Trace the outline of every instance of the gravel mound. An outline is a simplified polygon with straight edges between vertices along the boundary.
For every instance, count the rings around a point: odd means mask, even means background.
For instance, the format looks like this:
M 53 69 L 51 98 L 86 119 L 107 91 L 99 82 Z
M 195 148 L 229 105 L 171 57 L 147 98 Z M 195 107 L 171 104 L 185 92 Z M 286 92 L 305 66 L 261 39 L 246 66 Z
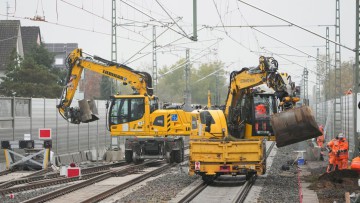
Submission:
M 170 200 L 174 197 L 183 189 L 188 186 L 198 178 L 197 176 L 189 176 L 185 171 L 173 169 L 165 175 L 153 180 L 148 182 L 145 186 L 131 193 L 116 202 L 166 202 Z
M 270 169 L 267 173 L 267 176 L 265 181 L 264 186 L 260 193 L 258 201 L 259 203 L 263 203 L 284 202 L 299 202 L 298 180 L 297 177 L 297 165 L 293 164 L 294 152 L 292 152 L 298 149 L 297 144 L 291 145 L 279 148 L 274 158 L 273 163 Z

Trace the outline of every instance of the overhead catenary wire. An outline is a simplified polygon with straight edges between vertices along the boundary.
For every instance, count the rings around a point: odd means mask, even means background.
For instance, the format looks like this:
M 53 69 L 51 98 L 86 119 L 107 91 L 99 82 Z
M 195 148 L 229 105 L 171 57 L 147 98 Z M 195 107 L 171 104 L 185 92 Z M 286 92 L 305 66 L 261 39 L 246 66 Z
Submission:
M 190 39 L 189 37 L 178 31 L 174 29 L 160 21 L 149 15 L 139 9 L 128 3 L 123 0 L 119 0 L 128 6 L 139 12 L 144 15 L 152 19 L 157 22 L 158 22 L 165 27 L 170 27 L 170 31 L 171 30 L 189 39 Z
M 181 40 L 182 39 L 186 37 L 184 36 L 181 37 L 170 42 L 164 45 L 165 46 L 170 45 L 168 44 L 172 44 L 176 42 Z M 128 62 L 128 64 L 130 64 L 150 54 L 149 52 L 148 54 L 144 54 L 144 55 L 137 58 L 133 60 Z M 196 31 L 199 32 L 205 28 L 201 28 Z M 155 51 L 157 51 L 163 47 L 157 47 L 159 48 L 155 49 Z
M 84 6 L 80 7 L 74 4 L 68 2 L 64 0 L 60 0 L 60 1 L 65 3 L 75 8 L 82 10 L 87 13 L 92 15 L 94 18 L 94 16 L 99 18 L 109 23 L 112 23 L 111 20 L 108 19 L 93 12 L 83 8 L 83 7 Z M 143 35 L 136 32 L 127 28 L 123 27 L 126 30 L 132 32 L 141 36 L 145 39 L 149 41 L 151 39 L 149 39 Z M 121 26 L 120 24 L 119 26 Z
M 167 29 L 162 32 L 158 35 L 157 35 L 155 39 L 152 40 L 138 51 L 126 60 L 124 63 L 125 64 L 129 61 L 139 53 L 147 47 L 152 44 L 154 40 L 156 40 L 171 28 L 169 26 Z
M 98 34 L 106 35 L 110 35 L 112 34 L 108 33 L 97 31 L 93 29 L 89 29 L 76 27 L 59 23 L 55 22 L 47 21 L 36 21 L 38 22 L 50 24 L 54 25 L 68 28 L 78 30 L 95 33 Z M 141 41 L 129 38 L 129 37 L 116 36 L 116 37 L 128 40 L 135 42 L 146 44 L 146 42 Z M 13 15 L 14 16 L 8 16 L 12 18 L 19 19 L 29 20 L 34 21 L 31 18 L 27 17 L 21 17 Z M 6 17 L 8 15 L 2 14 L 0 12 L 0 16 L 4 16 Z
M 13 39 L 18 37 L 17 34 L 16 36 L 8 37 L 10 38 L 1 39 L 0 42 L 1 42 Z
M 302 65 L 291 60 L 280 55 L 278 55 L 278 54 L 264 48 L 261 48 L 264 50 L 268 52 L 273 54 L 274 55 L 278 56 L 278 57 L 283 59 L 295 65 L 299 66 L 303 68 L 305 68 L 311 72 L 315 73 L 313 74 L 318 74 L 317 72 L 309 68 Z
M 236 62 L 231 62 L 228 66 L 224 67 L 212 72 L 213 73 L 211 73 L 207 75 L 202 78 L 199 79 L 192 84 L 194 84 L 203 80 L 213 75 L 218 72 L 227 68 L 228 68 Z
M 310 33 L 323 39 L 327 40 L 332 43 L 340 46 L 351 51 L 355 52 L 356 50 L 339 43 L 325 37 L 310 30 L 296 24 L 284 19 L 280 17 L 270 13 L 264 10 L 250 4 L 242 0 L 237 0 L 240 2 L 255 9 L 267 14 L 278 19 L 287 23 L 291 24 L 296 27 Z
M 190 63 L 190 61 L 186 61 L 184 62 L 181 64 L 180 64 L 174 68 L 171 69 L 158 77 L 159 78 L 164 76 L 180 68 L 189 63 Z M 222 39 L 210 45 L 204 49 L 200 52 L 192 56 L 190 59 L 195 57 L 209 48 L 215 45 L 221 41 Z M 207 55 L 207 53 L 206 53 L 201 56 L 193 60 L 197 60 Z
M 284 42 L 274 37 L 259 30 L 255 28 L 250 28 L 253 29 L 258 32 L 274 40 L 291 48 L 301 53 L 306 55 L 311 58 L 318 60 L 324 63 L 327 63 L 321 59 L 320 59 L 309 54 L 299 49 Z M 333 64 L 332 66 L 334 66 Z
M 171 17 L 171 19 L 177 26 L 184 34 L 186 36 L 187 36 L 188 39 L 189 37 L 187 34 L 172 17 L 163 6 L 158 0 L 155 1 L 158 3 L 158 4 L 169 17 L 170 19 Z
M 217 6 L 215 2 L 215 0 L 213 0 L 213 3 L 215 7 L 219 18 L 222 26 L 224 30 L 226 35 L 228 34 L 224 26 L 224 24 L 221 16 Z

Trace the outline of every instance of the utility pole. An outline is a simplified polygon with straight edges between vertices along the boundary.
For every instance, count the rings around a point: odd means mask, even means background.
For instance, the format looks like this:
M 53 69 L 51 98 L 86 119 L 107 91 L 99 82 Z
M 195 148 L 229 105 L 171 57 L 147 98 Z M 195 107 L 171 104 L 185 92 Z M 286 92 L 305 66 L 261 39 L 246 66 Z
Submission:
M 193 37 L 192 35 L 191 40 L 195 41 L 199 40 L 196 38 L 198 37 L 197 34 L 197 0 L 193 0 Z
M 191 102 L 190 85 L 190 63 L 189 52 L 189 48 L 187 48 L 186 51 L 186 58 L 185 75 L 185 87 L 184 96 L 185 110 L 189 109 L 190 111 L 191 107 Z
M 113 62 L 117 62 L 117 32 L 116 15 L 116 0 L 112 0 L 112 10 L 111 27 L 112 27 L 111 32 L 111 61 Z M 113 95 L 112 88 L 113 90 L 112 84 L 113 86 L 113 79 L 111 79 L 111 86 L 110 91 L 111 89 L 111 95 Z M 118 83 L 116 80 L 116 88 L 118 88 Z
M 342 101 L 341 97 L 342 93 L 341 76 L 341 59 L 340 40 L 340 0 L 336 0 L 336 8 L 335 29 L 335 42 L 339 43 L 335 45 L 335 77 L 334 94 L 335 92 L 334 107 L 334 136 L 338 135 L 343 130 L 342 125 Z
M 359 60 L 360 60 L 359 56 L 360 42 L 360 0 L 356 0 L 356 7 L 355 5 L 356 11 L 356 32 L 355 37 L 356 35 L 355 62 L 354 73 L 355 77 L 353 91 L 353 100 L 354 106 L 353 106 L 354 132 L 354 141 L 355 147 L 353 157 L 357 156 L 359 151 L 358 149 L 359 145 L 359 141 L 358 130 L 357 130 L 360 126 L 357 126 L 357 112 L 358 108 L 357 101 L 357 95 L 359 91 L 359 76 L 360 66 L 359 68 L 360 63 Z
M 330 52 L 329 35 L 329 27 L 326 27 L 326 62 L 325 73 L 326 71 L 325 86 L 325 119 L 324 123 L 328 122 L 326 120 L 328 117 L 328 110 L 327 112 L 328 107 L 327 102 L 330 98 L 330 88 L 331 90 L 330 83 Z
M 304 68 L 303 73 L 303 81 L 304 89 L 303 87 L 304 97 L 303 95 L 304 100 L 303 100 L 305 105 L 309 105 L 308 100 L 308 72 L 307 68 Z
M 320 83 L 321 79 L 320 70 L 320 65 L 319 56 L 320 58 L 319 52 L 319 48 L 317 48 L 317 64 L 316 79 L 317 77 L 316 84 L 316 89 L 315 93 L 316 95 L 316 121 L 319 122 L 320 122 L 321 119 L 320 114 L 320 105 L 321 101 L 320 94 L 321 94 L 320 89 Z
M 10 7 L 8 1 L 6 3 L 7 7 L 6 5 L 6 14 L 7 18 L 6 18 L 8 21 L 8 17 L 10 13 L 9 12 Z
M 215 77 L 216 77 L 215 80 L 216 78 L 215 85 L 216 85 L 215 88 L 215 105 L 220 105 L 220 99 L 219 84 L 219 71 L 217 71 Z
M 158 80 L 157 75 L 157 60 L 156 45 L 157 47 L 156 42 L 156 27 L 154 24 L 153 29 L 153 71 L 152 69 L 153 76 L 152 74 L 153 81 L 152 81 L 153 83 L 154 95 L 157 95 L 157 85 L 158 83 L 157 78 Z

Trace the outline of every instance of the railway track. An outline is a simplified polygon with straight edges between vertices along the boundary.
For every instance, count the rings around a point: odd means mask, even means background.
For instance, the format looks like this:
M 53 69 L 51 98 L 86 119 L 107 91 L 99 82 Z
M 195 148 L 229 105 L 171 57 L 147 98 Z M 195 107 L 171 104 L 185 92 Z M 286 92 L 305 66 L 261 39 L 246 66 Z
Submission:
M 103 173 L 100 174 L 94 177 L 92 177 L 82 182 L 71 185 L 54 191 L 28 200 L 23 202 L 30 203 L 44 202 L 55 198 L 72 192 L 88 186 L 106 179 L 113 177 L 126 175 L 130 173 L 133 173 L 145 167 L 152 167 L 164 163 L 164 161 L 149 161 L 147 162 L 142 164 L 125 166 L 125 168 L 120 169 Z
M 32 174 L 23 178 L 21 178 L 5 182 L 0 185 L 0 194 L 7 194 L 13 192 L 17 192 L 35 189 L 37 188 L 48 187 L 46 186 L 61 184 L 79 180 L 79 177 L 74 178 L 67 178 L 61 177 L 59 173 L 53 173 L 47 174 L 42 171 L 38 171 L 42 173 L 36 173 L 39 174 L 45 174 L 36 176 Z M 81 179 L 88 179 L 95 175 L 103 173 L 110 170 L 110 168 L 124 166 L 128 164 L 124 161 L 122 162 L 92 167 L 82 169 L 82 175 Z M 27 185 L 15 187 L 14 186 L 24 184 L 29 183 L 31 184 Z
M 139 183 L 151 177 L 156 176 L 159 174 L 160 174 L 172 167 L 176 165 L 177 164 L 167 164 L 153 171 L 151 171 L 142 175 L 127 182 L 114 187 L 99 194 L 82 201 L 82 203 L 90 203 L 97 202 L 101 200 L 105 199 L 129 187 Z

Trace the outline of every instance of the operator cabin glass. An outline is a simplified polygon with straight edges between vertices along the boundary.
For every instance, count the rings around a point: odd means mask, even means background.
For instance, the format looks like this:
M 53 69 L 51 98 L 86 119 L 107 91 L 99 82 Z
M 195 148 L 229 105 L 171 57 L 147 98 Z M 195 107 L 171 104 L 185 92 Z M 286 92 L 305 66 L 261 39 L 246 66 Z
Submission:
M 144 99 L 142 98 L 116 98 L 112 103 L 111 111 L 110 116 L 110 125 L 119 124 L 121 124 L 141 119 L 144 115 L 145 110 Z
M 271 125 L 270 122 L 270 117 L 275 113 L 276 109 L 276 101 L 273 95 L 255 95 L 254 98 L 254 120 L 255 120 L 253 128 L 254 132 L 255 135 L 259 135 L 266 136 L 270 134 L 273 134 L 273 130 Z

